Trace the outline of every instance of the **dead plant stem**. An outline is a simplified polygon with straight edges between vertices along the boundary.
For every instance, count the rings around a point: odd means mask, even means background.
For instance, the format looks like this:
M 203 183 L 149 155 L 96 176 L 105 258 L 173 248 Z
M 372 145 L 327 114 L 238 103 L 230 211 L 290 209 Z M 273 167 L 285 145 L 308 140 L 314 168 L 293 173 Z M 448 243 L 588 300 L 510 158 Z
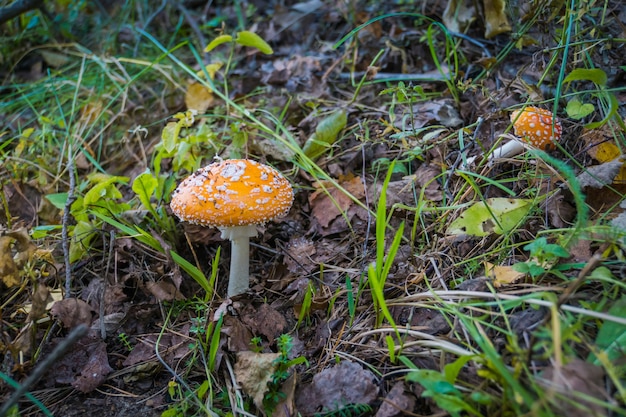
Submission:
M 68 226 L 71 215 L 70 210 L 75 198 L 75 188 L 76 184 L 75 177 L 76 176 L 75 167 L 73 156 L 73 151 L 71 142 L 68 142 L 68 148 L 67 157 L 68 163 L 69 185 L 67 200 L 66 199 L 62 221 L 62 247 L 64 256 L 65 270 L 65 291 L 64 298 L 68 299 L 71 295 L 72 272 L 71 269 L 69 245 Z

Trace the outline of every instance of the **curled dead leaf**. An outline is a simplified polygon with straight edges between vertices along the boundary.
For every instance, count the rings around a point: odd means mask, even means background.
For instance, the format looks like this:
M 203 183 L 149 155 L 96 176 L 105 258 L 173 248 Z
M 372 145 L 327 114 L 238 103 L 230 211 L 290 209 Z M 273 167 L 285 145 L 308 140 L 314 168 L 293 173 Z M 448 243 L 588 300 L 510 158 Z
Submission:
M 51 314 L 61 321 L 65 328 L 72 329 L 80 324 L 84 324 L 90 328 L 93 318 L 93 310 L 87 303 L 79 299 L 73 298 L 68 298 L 55 302 L 51 309 Z
M 237 382 L 248 395 L 253 399 L 254 403 L 259 409 L 263 409 L 263 399 L 267 390 L 267 384 L 272 380 L 272 376 L 276 369 L 275 360 L 281 356 L 277 353 L 258 353 L 249 351 L 237 352 L 237 361 L 234 368 L 234 371 Z

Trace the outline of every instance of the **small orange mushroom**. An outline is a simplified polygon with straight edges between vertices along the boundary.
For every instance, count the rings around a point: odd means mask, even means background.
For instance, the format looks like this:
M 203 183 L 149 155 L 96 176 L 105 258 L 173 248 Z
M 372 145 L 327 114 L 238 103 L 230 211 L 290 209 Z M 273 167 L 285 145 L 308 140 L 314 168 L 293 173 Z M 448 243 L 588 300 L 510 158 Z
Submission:
M 495 149 L 489 157 L 488 161 L 500 158 L 507 158 L 518 154 L 524 151 L 527 146 L 542 150 L 549 150 L 555 148 L 555 143 L 561 139 L 562 131 L 562 126 L 559 120 L 548 110 L 531 106 L 529 106 L 521 110 L 516 110 L 511 113 L 511 121 L 513 124 L 513 131 L 522 141 L 516 138 Z M 472 163 L 477 157 L 468 158 L 468 165 Z
M 553 117 L 552 113 L 545 109 L 529 106 L 522 110 L 516 110 L 511 113 L 511 121 L 513 125 L 515 135 L 519 136 L 535 148 L 542 150 L 549 150 L 555 148 L 554 143 L 560 140 L 562 132 L 562 127 L 558 118 Z
M 282 174 L 273 168 L 251 160 L 238 159 L 234 160 L 220 160 L 200 169 L 182 182 L 174 192 L 170 205 L 174 213 L 182 220 L 201 225 L 219 227 L 222 238 L 231 240 L 232 244 L 228 292 L 229 297 L 245 292 L 249 285 L 249 238 L 257 235 L 256 226 L 287 214 L 292 204 L 294 197 L 292 187 Z

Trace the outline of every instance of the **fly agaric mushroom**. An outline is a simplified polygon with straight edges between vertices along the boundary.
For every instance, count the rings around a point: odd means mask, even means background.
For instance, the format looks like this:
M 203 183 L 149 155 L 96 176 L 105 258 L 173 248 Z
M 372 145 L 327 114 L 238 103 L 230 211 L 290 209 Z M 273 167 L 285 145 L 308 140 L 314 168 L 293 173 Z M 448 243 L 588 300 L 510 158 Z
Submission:
M 228 298 L 245 292 L 249 285 L 249 238 L 257 235 L 256 226 L 287 214 L 293 202 L 293 190 L 287 179 L 275 169 L 254 161 L 242 159 L 232 160 L 220 160 L 200 169 L 179 184 L 172 197 L 170 205 L 173 211 L 181 220 L 200 225 L 217 227 L 221 232 L 221 237 L 232 241 L 231 260 L 228 289 Z
M 516 138 L 499 147 L 489 156 L 488 161 L 499 158 L 507 158 L 521 153 L 528 146 L 542 150 L 549 150 L 555 147 L 555 142 L 560 140 L 562 132 L 562 127 L 558 118 L 554 117 L 551 112 L 545 109 L 529 106 L 522 110 L 516 110 L 511 113 L 511 121 L 513 124 L 514 133 L 524 141 L 522 142 Z M 472 163 L 477 157 L 472 158 L 468 158 L 468 165 Z

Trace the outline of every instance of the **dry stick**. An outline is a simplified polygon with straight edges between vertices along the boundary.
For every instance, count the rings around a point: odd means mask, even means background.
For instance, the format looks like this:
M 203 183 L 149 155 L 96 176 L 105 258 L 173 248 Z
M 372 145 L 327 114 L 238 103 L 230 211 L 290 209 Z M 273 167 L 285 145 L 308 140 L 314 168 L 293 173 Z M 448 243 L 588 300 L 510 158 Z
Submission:
M 69 298 L 71 294 L 71 284 L 72 278 L 69 249 L 68 226 L 71 214 L 70 213 L 71 206 L 75 199 L 75 168 L 71 142 L 68 142 L 68 161 L 69 183 L 69 187 L 67 199 L 64 207 L 64 211 L 62 219 L 62 247 L 64 256 L 65 268 L 65 293 L 64 298 Z
M 37 366 L 30 375 L 15 392 L 11 397 L 0 409 L 0 416 L 4 416 L 14 404 L 16 404 L 19 400 L 44 374 L 77 340 L 86 334 L 87 330 L 87 325 L 81 324 L 72 330 L 66 338 L 66 339 L 59 343 L 53 351 L 41 362 Z

